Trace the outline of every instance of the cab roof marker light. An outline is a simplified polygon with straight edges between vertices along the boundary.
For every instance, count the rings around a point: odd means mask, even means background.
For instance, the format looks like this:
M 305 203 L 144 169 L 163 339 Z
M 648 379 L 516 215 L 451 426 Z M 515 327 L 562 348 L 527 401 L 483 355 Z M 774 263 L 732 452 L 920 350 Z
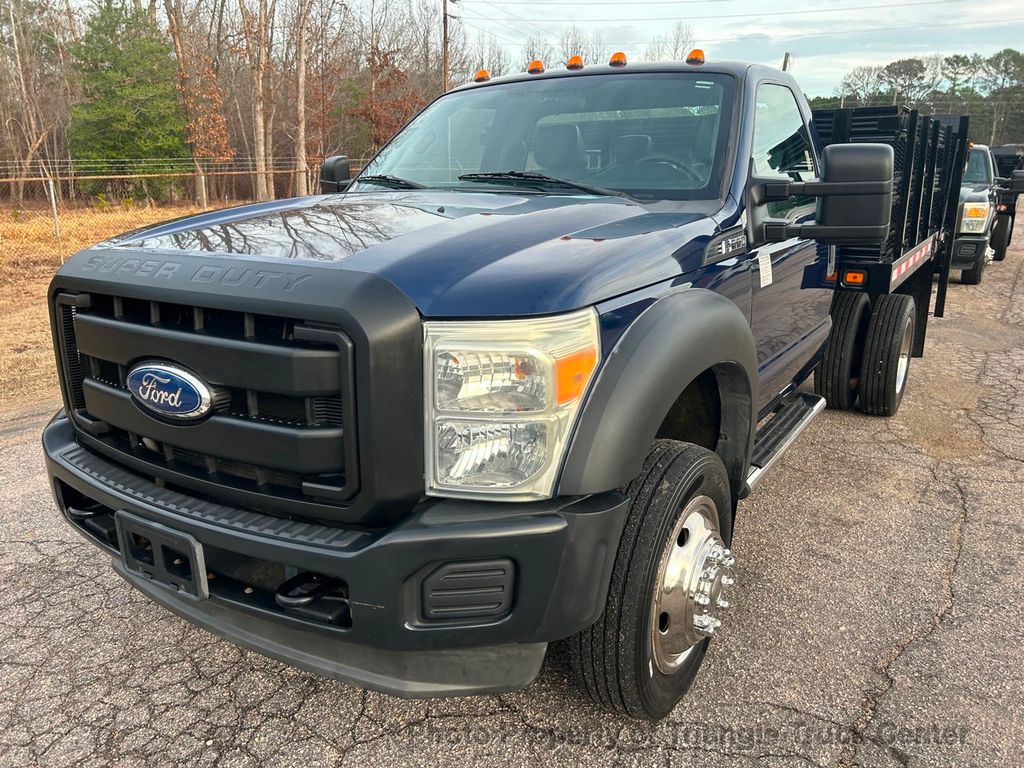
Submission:
M 705 55 L 703 49 L 695 48 L 688 54 L 685 60 L 687 64 L 694 65 L 701 65 L 705 63 Z
M 609 60 L 609 65 L 613 67 L 625 67 L 627 63 L 627 58 L 624 52 L 619 51 L 612 54 Z
M 474 82 L 485 82 L 491 79 L 490 74 L 488 70 L 483 68 L 478 70 L 474 76 Z
M 582 56 L 577 54 L 569 58 L 566 64 L 566 69 L 574 71 L 584 69 L 584 62 Z
M 543 63 L 540 59 L 531 61 L 527 68 L 527 72 L 530 74 L 540 74 L 544 72 L 545 68 Z

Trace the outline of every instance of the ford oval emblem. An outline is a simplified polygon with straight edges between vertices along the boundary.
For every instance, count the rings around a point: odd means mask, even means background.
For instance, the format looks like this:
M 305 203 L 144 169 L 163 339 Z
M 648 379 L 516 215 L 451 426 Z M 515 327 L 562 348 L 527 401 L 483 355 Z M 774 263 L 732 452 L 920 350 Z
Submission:
M 127 373 L 126 384 L 136 403 L 160 416 L 177 420 L 193 420 L 206 415 L 212 407 L 213 395 L 211 388 L 193 373 L 174 365 L 150 361 L 135 366 Z

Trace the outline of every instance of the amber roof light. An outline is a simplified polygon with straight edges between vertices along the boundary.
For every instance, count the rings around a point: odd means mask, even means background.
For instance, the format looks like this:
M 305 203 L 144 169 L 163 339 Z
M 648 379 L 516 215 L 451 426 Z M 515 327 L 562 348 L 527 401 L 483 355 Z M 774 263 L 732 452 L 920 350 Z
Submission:
M 609 65 L 615 67 L 625 67 L 627 63 L 626 53 L 620 51 L 612 54 L 609 60 Z
M 474 82 L 485 82 L 489 80 L 491 76 L 487 69 L 479 69 L 474 76 Z
M 566 64 L 566 68 L 570 70 L 580 70 L 584 68 L 584 62 L 582 56 L 578 55 L 574 55 L 570 57 Z
M 539 74 L 544 72 L 545 70 L 543 62 L 538 59 L 530 62 L 527 68 L 527 72 L 530 74 Z
M 686 59 L 686 64 L 697 65 L 701 65 L 705 63 L 705 55 L 703 49 L 693 49 L 688 55 Z

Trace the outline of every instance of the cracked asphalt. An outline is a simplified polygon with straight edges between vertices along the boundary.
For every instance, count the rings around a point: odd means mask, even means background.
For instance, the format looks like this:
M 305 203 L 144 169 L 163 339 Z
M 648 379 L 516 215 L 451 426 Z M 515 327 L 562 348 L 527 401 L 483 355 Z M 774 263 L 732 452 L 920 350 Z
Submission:
M 635 723 L 598 712 L 570 687 L 563 657 L 553 652 L 536 682 L 523 692 L 467 699 L 405 701 L 328 681 L 238 648 L 184 622 L 134 592 L 111 571 L 108 559 L 61 522 L 46 487 L 38 433 L 57 403 L 5 417 L 0 435 L 0 765 L 95 766 L 421 765 L 712 766 L 1024 766 L 1024 558 L 1024 253 L 1019 248 L 989 268 L 980 287 L 951 284 L 947 318 L 931 321 L 927 357 L 914 361 L 902 410 L 893 420 L 826 411 L 740 509 L 735 536 L 738 575 L 733 610 L 688 697 L 660 724 Z

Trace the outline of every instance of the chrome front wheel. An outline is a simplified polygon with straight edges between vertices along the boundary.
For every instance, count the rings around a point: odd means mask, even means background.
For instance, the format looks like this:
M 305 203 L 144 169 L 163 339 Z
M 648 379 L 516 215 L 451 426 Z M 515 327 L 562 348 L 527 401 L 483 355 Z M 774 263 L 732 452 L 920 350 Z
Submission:
M 678 670 L 701 641 L 712 636 L 721 623 L 721 614 L 731 606 L 725 596 L 725 589 L 733 583 L 732 570 L 735 560 L 719 533 L 719 511 L 712 497 L 701 495 L 690 500 L 683 510 L 666 543 L 660 559 L 653 599 L 651 632 L 652 656 L 659 671 L 669 676 Z

